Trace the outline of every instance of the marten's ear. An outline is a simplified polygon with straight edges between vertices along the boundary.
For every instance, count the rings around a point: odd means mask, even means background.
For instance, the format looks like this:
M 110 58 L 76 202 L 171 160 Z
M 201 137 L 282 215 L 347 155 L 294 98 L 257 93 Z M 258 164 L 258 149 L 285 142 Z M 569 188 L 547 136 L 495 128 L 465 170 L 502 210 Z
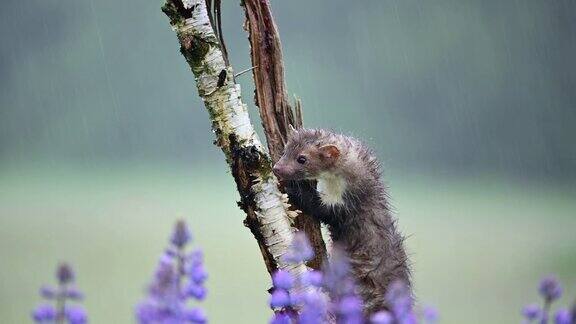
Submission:
M 340 155 L 340 150 L 334 145 L 328 144 L 330 145 L 325 145 L 319 148 L 320 154 L 322 158 L 333 160 L 337 159 Z
M 289 124 L 288 127 L 287 137 L 289 137 L 293 136 L 296 131 L 296 130 L 292 124 Z

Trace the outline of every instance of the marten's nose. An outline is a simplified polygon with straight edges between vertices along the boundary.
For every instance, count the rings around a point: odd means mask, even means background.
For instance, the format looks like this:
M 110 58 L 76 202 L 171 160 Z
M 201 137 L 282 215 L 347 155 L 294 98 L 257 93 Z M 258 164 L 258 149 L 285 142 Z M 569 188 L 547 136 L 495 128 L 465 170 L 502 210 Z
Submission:
M 282 176 L 282 171 L 281 167 L 277 166 L 279 165 L 274 165 L 274 166 L 272 170 L 273 172 L 276 176 L 281 178 Z

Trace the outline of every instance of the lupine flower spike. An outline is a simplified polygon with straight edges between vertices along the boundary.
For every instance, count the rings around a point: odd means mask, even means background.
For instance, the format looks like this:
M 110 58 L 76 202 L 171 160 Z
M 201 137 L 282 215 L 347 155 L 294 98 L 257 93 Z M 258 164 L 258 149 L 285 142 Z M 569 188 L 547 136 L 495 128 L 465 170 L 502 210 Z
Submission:
M 573 324 L 572 319 L 572 315 L 570 311 L 568 309 L 564 308 L 557 311 L 554 318 L 554 323 L 557 324 Z
M 542 308 L 537 304 L 529 304 L 523 308 L 522 313 L 528 323 L 530 323 L 539 319 L 542 317 Z
M 40 295 L 47 301 L 40 305 L 33 311 L 32 316 L 33 320 L 37 323 L 43 323 L 48 324 L 56 323 L 83 324 L 88 322 L 86 311 L 79 305 L 70 304 L 71 301 L 78 302 L 83 299 L 83 295 L 74 285 L 75 275 L 72 268 L 67 263 L 63 263 L 58 266 L 56 273 L 56 278 L 58 283 L 58 287 L 45 286 L 40 289 Z
M 550 275 L 542 279 L 539 285 L 539 290 L 540 296 L 545 300 L 542 307 L 537 304 L 531 304 L 524 307 L 522 311 L 525 320 L 524 323 L 533 323 L 546 324 L 549 322 L 551 305 L 555 301 L 561 297 L 563 290 L 558 280 L 554 276 Z M 555 324 L 576 324 L 576 309 L 573 314 L 569 309 L 559 309 L 554 315 L 553 319 Z
M 319 292 L 320 287 L 322 284 L 322 273 L 315 271 L 307 271 L 302 276 L 295 278 L 288 272 L 279 269 L 272 277 L 273 284 L 273 288 L 270 300 L 270 305 L 276 312 L 270 322 L 272 324 L 281 324 L 298 323 L 303 324 L 322 323 L 326 317 L 327 305 L 324 295 Z M 308 261 L 314 257 L 314 252 L 306 236 L 303 233 L 299 232 L 294 235 L 292 244 L 284 260 L 289 263 L 295 264 Z M 296 285 L 300 288 L 298 293 L 290 292 Z
M 307 271 L 297 278 L 293 278 L 288 272 L 280 270 L 273 274 L 273 288 L 270 300 L 270 305 L 276 312 L 269 324 L 314 324 L 327 322 L 341 324 L 409 324 L 416 323 L 418 319 L 412 307 L 412 298 L 406 286 L 401 282 L 396 282 L 392 284 L 386 297 L 391 309 L 390 311 L 383 310 L 372 315 L 367 322 L 364 314 L 362 300 L 358 294 L 347 256 L 343 250 L 334 247 L 331 258 L 324 266 L 322 272 L 313 270 Z M 285 258 L 288 263 L 298 263 L 310 260 L 315 255 L 304 233 L 297 232 L 294 237 L 293 243 Z M 427 307 L 421 312 L 423 323 L 436 323 L 438 319 L 438 312 L 431 307 Z M 294 293 L 293 287 L 298 287 L 299 293 Z M 326 299 L 326 292 L 331 300 Z
M 543 278 L 540 283 L 539 290 L 540 294 L 544 299 L 543 313 L 542 314 L 541 323 L 544 324 L 548 323 L 551 304 L 556 300 L 561 297 L 562 293 L 562 288 L 556 277 L 550 275 Z
M 177 221 L 173 233 L 170 239 L 170 245 L 159 260 L 154 278 L 149 286 L 147 297 L 136 306 L 136 317 L 139 324 L 157 324 L 206 323 L 207 319 L 203 310 L 198 307 L 190 307 L 187 303 L 191 300 L 201 301 L 205 299 L 207 290 L 204 285 L 208 275 L 203 263 L 203 255 L 200 249 L 189 252 L 185 251 L 191 239 L 191 235 L 185 221 Z
M 328 291 L 331 299 L 330 312 L 336 316 L 337 323 L 350 324 L 362 323 L 363 319 L 362 307 L 362 301 L 356 292 L 354 280 L 351 275 L 348 259 L 344 251 L 335 246 L 332 252 L 332 258 L 324 267 L 324 289 Z

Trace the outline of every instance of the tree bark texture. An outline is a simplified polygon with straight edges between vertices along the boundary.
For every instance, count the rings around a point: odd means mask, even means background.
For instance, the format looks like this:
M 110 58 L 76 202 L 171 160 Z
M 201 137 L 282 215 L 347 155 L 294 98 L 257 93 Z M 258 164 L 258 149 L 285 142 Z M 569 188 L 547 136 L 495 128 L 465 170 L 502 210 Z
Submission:
M 245 27 L 248 33 L 251 49 L 251 56 L 255 86 L 255 101 L 259 109 L 267 140 L 268 148 L 273 162 L 278 161 L 283 152 L 290 126 L 297 128 L 302 127 L 302 116 L 300 102 L 296 100 L 295 111 L 291 108 L 288 98 L 284 77 L 284 69 L 281 45 L 278 30 L 273 17 L 269 0 L 243 0 L 246 18 Z M 308 263 L 311 268 L 319 269 L 326 257 L 326 247 L 321 234 L 319 221 L 306 214 L 300 213 L 296 220 L 295 226 L 306 233 L 315 251 L 315 258 Z
M 278 189 L 278 182 L 271 171 L 272 161 L 259 139 L 248 116 L 247 107 L 241 100 L 240 86 L 235 83 L 232 68 L 228 65 L 220 45 L 219 38 L 213 29 L 205 0 L 167 0 L 162 9 L 167 15 L 180 43 L 180 49 L 195 76 L 198 93 L 209 112 L 216 138 L 215 144 L 222 149 L 234 177 L 240 197 L 239 205 L 246 213 L 245 225 L 251 230 L 258 243 L 268 271 L 271 273 L 278 269 L 286 270 L 297 276 L 307 269 L 304 264 L 289 264 L 283 260 L 283 256 L 287 251 L 292 241 L 294 228 L 290 225 L 297 213 L 289 208 L 287 196 Z

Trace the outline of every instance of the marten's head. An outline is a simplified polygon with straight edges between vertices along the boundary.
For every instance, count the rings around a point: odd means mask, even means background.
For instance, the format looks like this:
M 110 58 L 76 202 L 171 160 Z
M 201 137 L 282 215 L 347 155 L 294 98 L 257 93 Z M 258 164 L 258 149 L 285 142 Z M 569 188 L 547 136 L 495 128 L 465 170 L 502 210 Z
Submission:
M 329 171 L 335 167 L 340 156 L 340 152 L 335 139 L 335 135 L 323 130 L 305 129 L 298 129 L 290 132 L 285 148 L 284 153 L 278 162 L 274 165 L 273 172 L 280 178 L 284 180 L 294 180 L 317 179 L 321 172 Z

